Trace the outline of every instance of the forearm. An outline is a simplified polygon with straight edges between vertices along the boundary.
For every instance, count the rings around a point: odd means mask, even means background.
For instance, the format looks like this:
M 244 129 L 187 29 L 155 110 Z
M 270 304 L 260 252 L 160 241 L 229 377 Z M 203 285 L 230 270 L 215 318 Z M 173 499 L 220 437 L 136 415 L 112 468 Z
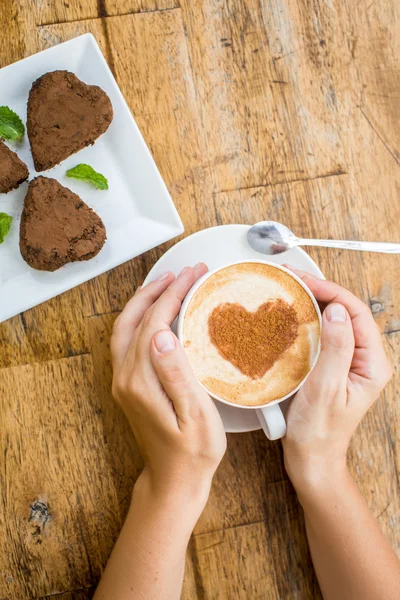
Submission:
M 318 482 L 297 491 L 304 510 L 307 533 L 313 562 L 323 595 L 325 600 L 353 600 L 358 597 L 367 600 L 398 600 L 400 592 L 400 563 L 395 553 L 385 538 L 349 473 L 345 467 L 340 472 L 328 474 Z
M 204 505 L 204 500 L 196 497 L 179 497 L 172 495 L 155 496 L 143 480 L 135 486 L 130 509 L 96 593 L 95 600 L 160 600 L 176 600 L 180 599 L 184 570 L 186 549 L 191 533 Z

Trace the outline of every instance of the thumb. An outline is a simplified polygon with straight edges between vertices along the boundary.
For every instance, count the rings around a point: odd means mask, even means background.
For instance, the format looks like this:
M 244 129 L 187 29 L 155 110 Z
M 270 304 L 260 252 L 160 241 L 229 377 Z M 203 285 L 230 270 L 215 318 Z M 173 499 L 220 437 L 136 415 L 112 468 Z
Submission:
M 151 361 L 162 386 L 173 403 L 176 412 L 179 418 L 184 421 L 190 416 L 195 416 L 207 409 L 208 406 L 213 404 L 208 394 L 200 384 L 194 374 L 181 344 L 174 334 L 169 330 L 161 330 L 153 336 L 151 344 Z
M 322 317 L 321 348 L 321 352 L 316 365 L 309 378 L 309 383 L 318 385 L 319 395 L 342 388 L 346 389 L 348 375 L 351 365 L 353 357 L 355 344 L 352 324 L 350 316 L 344 306 L 338 303 L 334 303 L 327 306 Z

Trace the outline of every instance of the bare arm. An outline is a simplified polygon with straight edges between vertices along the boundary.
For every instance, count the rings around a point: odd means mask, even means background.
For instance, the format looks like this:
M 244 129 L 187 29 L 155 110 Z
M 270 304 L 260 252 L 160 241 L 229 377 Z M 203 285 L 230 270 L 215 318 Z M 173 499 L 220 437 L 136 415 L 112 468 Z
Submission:
M 323 314 L 321 355 L 314 370 L 291 404 L 288 415 L 288 432 L 284 441 L 285 465 L 304 510 L 307 533 L 313 561 L 322 592 L 325 600 L 395 600 L 400 598 L 400 562 L 380 529 L 347 469 L 346 458 L 349 442 L 362 417 L 373 403 L 391 376 L 391 369 L 384 352 L 379 331 L 368 307 L 348 291 L 331 282 L 319 280 L 305 273 L 296 271 L 308 285 L 318 301 L 328 305 Z
M 154 493 L 147 479 L 140 478 L 135 486 L 131 504 L 127 517 L 96 593 L 95 600 L 127 599 L 144 600 L 176 600 L 180 598 L 183 579 L 187 545 L 194 526 L 204 507 L 204 501 L 207 496 L 207 490 L 192 497 L 176 493 L 168 495 Z

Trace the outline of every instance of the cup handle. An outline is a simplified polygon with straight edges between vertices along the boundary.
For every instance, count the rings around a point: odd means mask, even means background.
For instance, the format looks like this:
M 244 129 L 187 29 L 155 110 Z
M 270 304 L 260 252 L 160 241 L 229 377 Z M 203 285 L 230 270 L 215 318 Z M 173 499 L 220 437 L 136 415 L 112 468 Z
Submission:
M 269 440 L 276 440 L 286 436 L 286 422 L 279 404 L 274 405 L 259 409 L 256 409 L 256 413 L 265 434 Z

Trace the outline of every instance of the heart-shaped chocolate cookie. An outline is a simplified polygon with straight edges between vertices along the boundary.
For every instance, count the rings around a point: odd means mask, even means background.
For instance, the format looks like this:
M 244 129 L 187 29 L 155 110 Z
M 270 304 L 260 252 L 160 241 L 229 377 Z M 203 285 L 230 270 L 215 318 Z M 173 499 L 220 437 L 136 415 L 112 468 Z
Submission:
M 17 188 L 19 185 L 29 177 L 29 172 L 27 166 L 19 158 L 15 152 L 14 152 L 0 140 L 0 193 L 7 193 L 13 189 Z
M 260 306 L 256 312 L 249 312 L 239 304 L 225 303 L 218 306 L 212 311 L 208 321 L 210 339 L 224 359 L 228 360 L 234 365 L 245 375 L 253 379 L 261 378 L 273 365 L 278 358 L 287 350 L 297 337 L 299 325 L 297 314 L 294 308 L 281 299 L 269 301 Z
M 98 254 L 104 245 L 106 238 L 106 230 L 100 217 L 75 194 L 53 179 L 40 176 L 30 182 L 24 204 L 21 220 L 20 233 L 20 248 L 22 256 L 29 265 L 35 269 L 47 271 L 54 271 L 69 262 L 89 260 Z
M 34 82 L 30 91 L 28 102 L 27 130 L 30 142 L 35 168 L 37 172 L 49 169 L 85 147 L 91 144 L 108 129 L 113 117 L 113 111 L 110 99 L 104 91 L 98 86 L 89 86 L 78 79 L 74 74 L 67 71 L 53 71 L 45 74 Z

